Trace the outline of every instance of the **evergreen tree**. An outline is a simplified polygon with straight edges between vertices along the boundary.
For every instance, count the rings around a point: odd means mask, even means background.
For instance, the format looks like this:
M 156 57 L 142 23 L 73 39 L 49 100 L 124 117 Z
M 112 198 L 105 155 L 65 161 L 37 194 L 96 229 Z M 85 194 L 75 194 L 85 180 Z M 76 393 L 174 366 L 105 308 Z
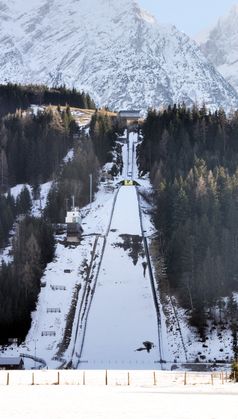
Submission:
M 155 217 L 155 222 L 160 233 L 163 253 L 165 260 L 168 277 L 173 290 L 175 289 L 185 307 L 190 310 L 192 322 L 204 333 L 207 311 L 216 305 L 222 306 L 222 298 L 238 288 L 238 239 L 238 183 L 237 179 L 238 151 L 237 141 L 238 129 L 237 112 L 228 119 L 223 110 L 211 113 L 204 106 L 200 109 L 194 107 L 191 111 L 183 106 L 175 106 L 159 112 L 149 111 L 143 127 L 143 143 L 137 148 L 141 173 L 148 171 L 155 188 L 157 210 Z
M 25 185 L 24 187 L 21 191 L 21 192 L 18 196 L 16 202 L 16 212 L 19 214 L 25 214 L 29 213 L 32 207 L 32 203 L 31 196 L 29 190 Z

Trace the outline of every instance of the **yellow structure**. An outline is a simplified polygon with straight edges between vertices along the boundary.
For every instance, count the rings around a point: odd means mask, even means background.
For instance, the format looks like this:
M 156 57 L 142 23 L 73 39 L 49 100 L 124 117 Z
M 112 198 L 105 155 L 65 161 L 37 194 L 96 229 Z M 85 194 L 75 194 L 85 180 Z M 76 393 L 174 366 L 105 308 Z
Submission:
M 124 186 L 134 186 L 134 181 L 132 180 L 124 180 Z

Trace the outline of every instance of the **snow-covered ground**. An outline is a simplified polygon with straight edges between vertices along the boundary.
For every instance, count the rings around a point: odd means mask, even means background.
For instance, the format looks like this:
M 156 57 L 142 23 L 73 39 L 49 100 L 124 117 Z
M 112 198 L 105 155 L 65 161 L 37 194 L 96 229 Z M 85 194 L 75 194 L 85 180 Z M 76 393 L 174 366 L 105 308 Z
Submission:
M 137 134 L 132 132 L 129 136 L 129 148 L 126 143 L 122 145 L 123 165 L 122 176 L 118 176 L 115 180 L 101 183 L 93 203 L 82 209 L 83 225 L 84 232 L 79 246 L 64 246 L 63 237 L 58 237 L 55 259 L 45 270 L 36 310 L 32 315 L 32 325 L 25 342 L 18 347 L 13 345 L 2 350 L 5 356 L 15 356 L 22 353 L 43 358 L 49 368 L 58 368 L 72 361 L 74 367 L 82 368 L 157 369 L 185 368 L 185 361 L 192 362 L 196 361 L 205 362 L 225 359 L 229 360 L 233 357 L 231 332 L 228 328 L 221 333 L 216 329 L 208 330 L 206 342 L 202 342 L 197 333 L 189 324 L 188 315 L 179 305 L 175 298 L 162 298 L 156 282 L 157 298 L 160 304 L 160 336 L 162 359 L 167 363 L 160 364 L 157 317 L 152 295 L 148 266 L 142 265 L 146 261 L 142 237 L 141 226 L 149 245 L 156 232 L 151 221 L 151 204 L 140 196 L 142 227 L 140 223 L 138 201 L 134 186 L 122 186 L 119 190 L 117 185 L 121 180 L 134 178 L 140 185 L 139 193 L 150 193 L 152 189 L 148 178 L 139 178 L 136 163 L 136 150 Z M 45 205 L 42 198 L 47 196 L 50 184 L 46 184 L 41 190 L 41 206 Z M 25 363 L 26 368 L 39 367 L 40 364 L 26 358 Z M 147 352 L 144 342 L 152 342 L 154 346 Z M 11 192 L 18 195 L 19 187 Z M 37 208 L 40 214 L 40 201 Z
M 168 387 L 164 388 L 158 387 L 144 387 L 140 388 L 126 387 L 57 386 L 5 386 L 0 391 L 1 419 L 64 419 L 68 418 L 73 419 L 172 419 L 237 419 L 237 400 L 238 390 L 237 385 L 228 384 L 224 386 L 200 386 Z
M 39 199 L 35 200 L 33 198 L 33 192 L 31 186 L 28 184 L 19 184 L 15 186 L 10 189 L 10 193 L 16 201 L 24 187 L 26 187 L 29 191 L 32 201 L 33 206 L 31 211 L 32 215 L 36 217 L 40 217 L 41 215 L 42 209 L 44 209 L 45 208 L 48 195 L 50 189 L 52 185 L 52 181 L 50 181 L 40 185 L 40 194 Z M 69 160 L 70 157 L 68 157 L 69 153 L 73 151 L 70 151 L 65 158 Z

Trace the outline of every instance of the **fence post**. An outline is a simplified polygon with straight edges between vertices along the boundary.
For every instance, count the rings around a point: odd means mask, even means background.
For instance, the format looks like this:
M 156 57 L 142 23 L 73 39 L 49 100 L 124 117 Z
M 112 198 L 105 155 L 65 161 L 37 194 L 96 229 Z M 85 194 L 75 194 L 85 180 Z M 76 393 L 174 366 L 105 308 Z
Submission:
M 32 372 L 32 385 L 34 385 L 34 372 Z
M 105 376 L 105 384 L 107 387 L 108 383 L 108 372 L 106 369 Z
M 61 384 L 60 383 L 60 373 L 58 370 L 57 375 L 57 385 Z
M 83 371 L 83 385 L 85 385 L 85 371 Z
M 128 386 L 130 386 L 130 373 L 128 371 Z
M 7 372 L 7 373 L 7 384 L 8 386 L 10 381 L 9 372 Z
M 187 385 L 187 372 L 185 372 L 184 377 L 184 385 Z
M 214 377 L 212 372 L 211 375 L 211 384 L 214 385 Z
M 153 375 L 154 386 L 158 385 L 157 384 L 156 377 L 156 373 L 154 370 Z
M 222 377 L 221 375 L 222 379 L 222 384 L 224 384 L 224 372 L 222 370 Z

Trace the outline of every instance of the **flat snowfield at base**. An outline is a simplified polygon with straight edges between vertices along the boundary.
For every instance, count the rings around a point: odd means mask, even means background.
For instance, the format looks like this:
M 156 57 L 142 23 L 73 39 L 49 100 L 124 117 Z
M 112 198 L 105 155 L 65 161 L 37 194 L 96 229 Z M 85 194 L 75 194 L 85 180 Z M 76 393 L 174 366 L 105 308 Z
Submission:
M 222 419 L 226 418 L 233 419 L 238 419 L 237 406 L 238 386 L 233 384 L 218 387 L 206 386 L 191 386 L 171 388 L 158 388 L 112 387 L 54 386 L 5 386 L 0 388 L 0 419 L 128 419 Z

